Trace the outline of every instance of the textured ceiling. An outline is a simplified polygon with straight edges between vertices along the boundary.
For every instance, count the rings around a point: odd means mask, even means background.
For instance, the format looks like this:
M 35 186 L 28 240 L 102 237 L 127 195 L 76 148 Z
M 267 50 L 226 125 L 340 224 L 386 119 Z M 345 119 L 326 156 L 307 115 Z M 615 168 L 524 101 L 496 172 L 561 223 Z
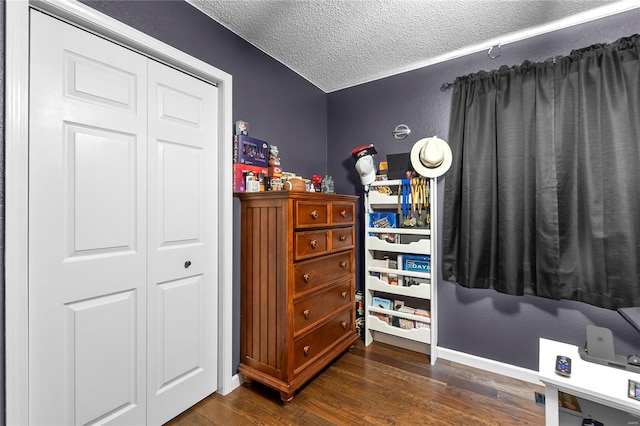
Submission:
M 594 0 L 186 0 L 191 4 L 239 36 L 296 72 L 324 91 L 330 92 L 489 48 L 494 45 L 513 42 L 526 37 L 568 26 L 638 6 L 638 1 Z

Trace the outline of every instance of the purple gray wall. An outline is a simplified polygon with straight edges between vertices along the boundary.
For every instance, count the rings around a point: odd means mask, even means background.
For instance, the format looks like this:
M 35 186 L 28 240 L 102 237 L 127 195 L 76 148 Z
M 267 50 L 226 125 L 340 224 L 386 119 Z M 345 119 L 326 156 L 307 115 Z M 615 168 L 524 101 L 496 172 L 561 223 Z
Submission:
M 441 92 L 439 87 L 446 82 L 453 82 L 456 77 L 479 71 L 496 69 L 503 65 L 521 64 L 524 60 L 539 61 L 596 43 L 608 42 L 640 32 L 640 9 L 632 11 L 503 46 L 501 56 L 493 60 L 484 52 L 469 55 L 453 60 L 328 94 L 328 173 L 336 178 L 336 191 L 354 195 L 362 191 L 349 154 L 351 149 L 364 144 L 373 143 L 378 151 L 376 161 L 384 160 L 387 154 L 409 152 L 414 142 L 421 138 L 436 135 L 446 140 L 448 133 L 451 91 Z M 612 329 L 615 336 L 616 352 L 621 354 L 640 353 L 640 334 L 616 312 L 572 301 L 557 301 L 531 296 L 517 297 L 505 295 L 492 290 L 468 289 L 439 279 L 438 286 L 438 317 L 439 346 L 533 370 L 538 370 L 538 338 L 543 337 L 580 345 L 584 345 L 586 325 L 594 324 Z M 407 139 L 398 141 L 393 138 L 392 131 L 400 123 L 407 124 L 413 130 Z M 359 265 L 358 285 L 362 289 L 362 265 Z M 443 192 L 443 179 L 439 181 L 440 196 Z

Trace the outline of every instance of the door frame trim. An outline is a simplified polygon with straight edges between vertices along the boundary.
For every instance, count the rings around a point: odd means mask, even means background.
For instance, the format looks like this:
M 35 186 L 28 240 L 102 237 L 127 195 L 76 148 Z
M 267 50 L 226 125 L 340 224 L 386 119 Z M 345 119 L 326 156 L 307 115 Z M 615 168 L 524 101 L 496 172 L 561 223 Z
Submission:
M 28 206 L 29 52 L 29 9 L 34 8 L 48 13 L 194 76 L 217 86 L 219 90 L 218 117 L 218 157 L 217 172 L 219 201 L 218 214 L 219 225 L 218 264 L 218 392 L 225 396 L 239 385 L 239 376 L 232 373 L 232 335 L 233 331 L 232 302 L 233 281 L 232 276 L 232 235 L 233 207 L 232 186 L 231 145 L 227 139 L 232 133 L 232 76 L 206 63 L 76 1 L 38 0 L 6 1 L 5 18 L 5 219 L 5 369 L 6 424 L 29 424 L 28 317 L 28 213 Z

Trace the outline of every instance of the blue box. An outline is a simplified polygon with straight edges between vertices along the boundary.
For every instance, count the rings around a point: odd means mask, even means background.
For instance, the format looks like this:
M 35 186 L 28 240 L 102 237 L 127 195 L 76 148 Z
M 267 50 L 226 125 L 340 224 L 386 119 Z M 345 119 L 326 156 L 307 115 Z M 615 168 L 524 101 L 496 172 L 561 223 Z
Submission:
M 396 217 L 398 216 L 394 213 L 388 212 L 374 212 L 369 214 L 369 226 L 372 228 L 397 228 L 397 222 Z
M 234 138 L 234 148 L 233 146 L 234 163 L 264 167 L 268 167 L 269 149 L 269 144 L 264 141 L 244 135 L 235 135 Z
M 418 255 L 404 254 L 402 258 L 402 269 L 408 271 L 417 272 L 430 273 L 430 255 Z

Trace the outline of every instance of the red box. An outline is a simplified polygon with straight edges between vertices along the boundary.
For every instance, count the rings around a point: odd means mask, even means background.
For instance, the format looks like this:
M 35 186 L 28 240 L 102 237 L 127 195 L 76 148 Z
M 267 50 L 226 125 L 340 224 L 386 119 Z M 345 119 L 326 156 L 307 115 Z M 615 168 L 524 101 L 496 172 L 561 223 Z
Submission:
M 259 173 L 263 173 L 264 176 L 267 176 L 268 171 L 268 167 L 262 167 L 243 164 L 235 163 L 233 165 L 233 192 L 245 192 L 245 181 L 242 173 L 249 172 L 253 172 L 256 177 Z

